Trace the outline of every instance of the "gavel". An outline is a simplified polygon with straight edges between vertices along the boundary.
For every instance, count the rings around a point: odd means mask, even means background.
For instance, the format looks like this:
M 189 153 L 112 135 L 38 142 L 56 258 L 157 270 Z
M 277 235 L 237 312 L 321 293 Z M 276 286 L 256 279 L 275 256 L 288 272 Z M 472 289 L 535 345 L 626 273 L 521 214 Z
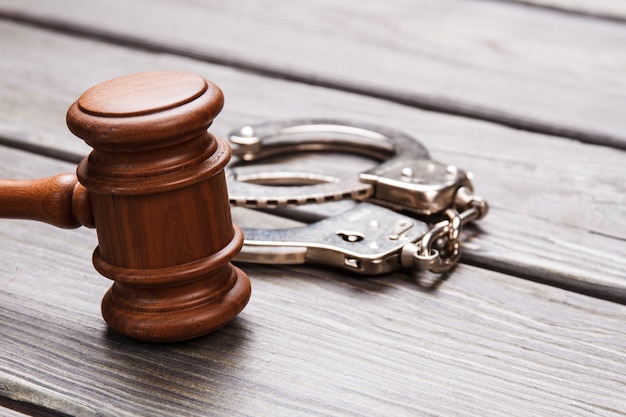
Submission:
M 243 246 L 243 233 L 232 221 L 224 169 L 231 156 L 230 145 L 207 130 L 223 107 L 223 94 L 217 85 L 193 73 L 164 71 L 134 74 L 106 81 L 89 89 L 72 104 L 67 113 L 67 124 L 70 131 L 90 145 L 94 150 L 78 164 L 76 174 L 64 174 L 40 180 L 0 180 L 0 217 L 39 220 L 64 228 L 95 227 L 99 243 L 92 256 L 96 271 L 115 282 L 103 297 L 101 308 L 103 318 L 114 331 L 142 341 L 165 342 L 185 340 L 207 334 L 223 326 L 241 312 L 249 300 L 251 289 L 248 276 L 230 262 Z

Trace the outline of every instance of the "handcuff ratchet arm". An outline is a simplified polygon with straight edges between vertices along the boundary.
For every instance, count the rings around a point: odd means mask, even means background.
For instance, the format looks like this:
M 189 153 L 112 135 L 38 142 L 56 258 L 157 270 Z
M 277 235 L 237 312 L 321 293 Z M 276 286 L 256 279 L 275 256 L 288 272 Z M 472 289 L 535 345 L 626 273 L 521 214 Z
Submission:
M 254 229 L 248 228 L 244 230 L 245 242 L 243 249 L 236 259 L 242 262 L 291 264 L 314 263 L 327 265 L 344 269 L 361 274 L 374 275 L 386 273 L 400 269 L 402 248 L 407 244 L 416 242 L 427 233 L 429 228 L 427 224 L 389 209 L 369 203 L 362 203 L 349 210 L 337 215 L 306 226 L 286 229 Z

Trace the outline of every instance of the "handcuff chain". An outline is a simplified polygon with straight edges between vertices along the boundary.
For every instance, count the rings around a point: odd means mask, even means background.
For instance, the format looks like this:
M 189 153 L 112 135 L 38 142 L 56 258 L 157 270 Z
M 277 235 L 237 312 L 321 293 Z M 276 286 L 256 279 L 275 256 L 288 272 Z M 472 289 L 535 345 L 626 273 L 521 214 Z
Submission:
M 462 225 L 459 213 L 454 209 L 449 209 L 445 211 L 446 219 L 434 225 L 427 234 L 423 236 L 417 251 L 414 256 L 418 259 L 420 264 L 427 263 L 428 265 L 427 269 L 434 273 L 444 273 L 452 269 L 456 264 L 460 257 L 460 245 L 459 241 Z
M 455 208 L 446 209 L 445 214 L 447 218 L 437 223 L 423 236 L 419 242 L 406 245 L 402 250 L 401 258 L 403 266 L 417 272 L 425 270 L 439 274 L 449 272 L 459 261 L 461 253 L 460 237 L 463 225 L 468 222 L 482 217 L 486 214 L 487 206 L 483 199 L 473 195 L 465 210 L 459 213 Z

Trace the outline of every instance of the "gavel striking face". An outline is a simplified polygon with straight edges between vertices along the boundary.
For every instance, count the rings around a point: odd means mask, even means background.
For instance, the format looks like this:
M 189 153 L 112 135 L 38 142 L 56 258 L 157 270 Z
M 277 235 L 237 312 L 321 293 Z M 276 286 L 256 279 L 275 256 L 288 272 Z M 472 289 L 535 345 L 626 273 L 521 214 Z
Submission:
M 224 172 L 224 168 L 230 158 L 230 147 L 222 140 L 208 133 L 208 128 L 223 106 L 223 94 L 217 86 L 197 75 L 184 72 L 153 72 L 136 74 L 107 81 L 87 90 L 67 111 L 67 125 L 72 132 L 93 147 L 92 153 L 78 165 L 77 176 L 66 174 L 42 180 L 26 181 L 0 181 L 0 217 L 27 218 L 44 221 L 62 227 L 95 226 L 99 244 L 93 255 L 94 266 L 102 275 L 115 281 L 102 300 L 102 314 L 109 326 L 116 331 L 136 339 L 159 342 L 185 340 L 206 334 L 226 324 L 244 308 L 250 296 L 250 284 L 246 275 L 230 263 L 243 244 L 243 234 L 232 222 Z

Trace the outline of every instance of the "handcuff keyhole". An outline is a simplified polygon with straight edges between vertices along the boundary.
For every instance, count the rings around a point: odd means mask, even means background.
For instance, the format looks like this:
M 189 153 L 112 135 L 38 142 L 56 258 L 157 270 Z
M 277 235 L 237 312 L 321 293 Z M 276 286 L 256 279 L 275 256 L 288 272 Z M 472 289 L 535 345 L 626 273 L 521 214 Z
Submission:
M 337 235 L 341 237 L 344 241 L 352 243 L 358 242 L 363 240 L 365 237 L 364 235 L 358 232 L 348 231 L 343 231 L 341 230 L 336 232 Z

